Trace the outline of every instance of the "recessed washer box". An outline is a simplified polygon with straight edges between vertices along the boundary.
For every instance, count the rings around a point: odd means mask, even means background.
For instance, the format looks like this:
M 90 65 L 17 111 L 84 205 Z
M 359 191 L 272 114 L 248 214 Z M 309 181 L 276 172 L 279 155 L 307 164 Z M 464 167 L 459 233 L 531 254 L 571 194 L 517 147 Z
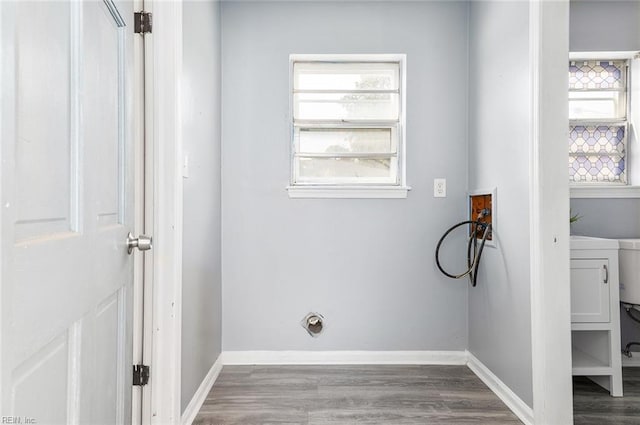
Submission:
M 469 220 L 477 220 L 483 223 L 491 224 L 491 229 L 486 239 L 485 245 L 495 247 L 496 243 L 494 233 L 497 227 L 497 211 L 496 207 L 497 203 L 497 188 L 492 188 L 490 189 L 479 189 L 468 192 L 469 210 Z M 481 240 L 482 238 L 484 230 L 478 228 L 476 237 Z

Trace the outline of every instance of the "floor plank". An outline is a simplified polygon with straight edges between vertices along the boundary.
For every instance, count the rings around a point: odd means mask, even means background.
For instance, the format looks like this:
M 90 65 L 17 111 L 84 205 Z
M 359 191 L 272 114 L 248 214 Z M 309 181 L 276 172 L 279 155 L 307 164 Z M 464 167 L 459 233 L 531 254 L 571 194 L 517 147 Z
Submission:
M 623 385 L 624 397 L 611 397 L 608 391 L 602 388 L 585 377 L 574 377 L 573 382 L 574 406 L 574 424 L 579 425 L 623 425 L 640 424 L 640 368 L 635 367 L 631 368 L 623 368 Z
M 320 425 L 373 424 L 522 424 L 517 418 L 479 378 L 465 366 L 377 366 L 225 366 L 193 423 L 199 425 L 264 425 L 273 424 Z

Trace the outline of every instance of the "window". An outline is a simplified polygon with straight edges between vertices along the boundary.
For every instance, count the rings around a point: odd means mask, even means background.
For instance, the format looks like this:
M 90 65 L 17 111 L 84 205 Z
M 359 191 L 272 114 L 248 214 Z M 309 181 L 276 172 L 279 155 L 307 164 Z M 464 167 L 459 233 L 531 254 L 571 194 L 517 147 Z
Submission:
M 606 183 L 611 184 L 627 184 L 627 139 L 628 131 L 627 86 L 628 60 L 572 60 L 569 64 L 569 117 L 570 121 L 569 142 L 569 175 L 571 183 L 586 184 Z
M 317 55 L 295 55 L 291 57 L 292 87 L 292 163 L 290 196 L 344 197 L 345 192 L 354 195 L 349 197 L 407 197 L 404 179 L 403 110 L 403 71 L 404 57 L 396 55 L 337 56 Z

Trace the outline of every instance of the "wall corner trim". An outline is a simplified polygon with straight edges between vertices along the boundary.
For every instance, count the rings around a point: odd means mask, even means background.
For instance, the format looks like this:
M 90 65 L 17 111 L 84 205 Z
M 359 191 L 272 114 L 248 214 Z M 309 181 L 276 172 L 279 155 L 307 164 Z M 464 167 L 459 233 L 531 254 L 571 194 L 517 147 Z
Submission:
M 206 398 L 218 377 L 223 367 L 222 354 L 220 354 L 205 377 L 181 416 L 181 425 L 191 425 L 195 419 L 203 404 Z
M 525 425 L 534 425 L 533 409 L 530 407 L 521 399 L 501 380 L 487 367 L 471 353 L 467 353 L 468 359 L 467 365 L 506 405 Z

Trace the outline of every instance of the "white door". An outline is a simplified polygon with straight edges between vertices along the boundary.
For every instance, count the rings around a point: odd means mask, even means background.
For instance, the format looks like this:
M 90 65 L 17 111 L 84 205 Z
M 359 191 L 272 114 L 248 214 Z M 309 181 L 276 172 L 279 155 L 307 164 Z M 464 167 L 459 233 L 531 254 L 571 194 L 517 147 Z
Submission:
M 133 255 L 127 253 L 126 236 L 133 227 L 133 193 L 132 70 L 133 11 L 130 1 L 0 1 L 1 49 L 1 227 L 2 251 L 0 309 L 1 381 L 0 416 L 18 417 L 23 424 L 32 420 L 39 424 L 118 424 L 131 422 L 131 338 Z
M 572 259 L 570 263 L 571 272 L 570 279 L 571 301 L 571 321 L 575 323 L 580 322 L 604 322 L 606 323 L 610 321 L 610 303 L 608 275 L 608 263 L 607 259 Z

